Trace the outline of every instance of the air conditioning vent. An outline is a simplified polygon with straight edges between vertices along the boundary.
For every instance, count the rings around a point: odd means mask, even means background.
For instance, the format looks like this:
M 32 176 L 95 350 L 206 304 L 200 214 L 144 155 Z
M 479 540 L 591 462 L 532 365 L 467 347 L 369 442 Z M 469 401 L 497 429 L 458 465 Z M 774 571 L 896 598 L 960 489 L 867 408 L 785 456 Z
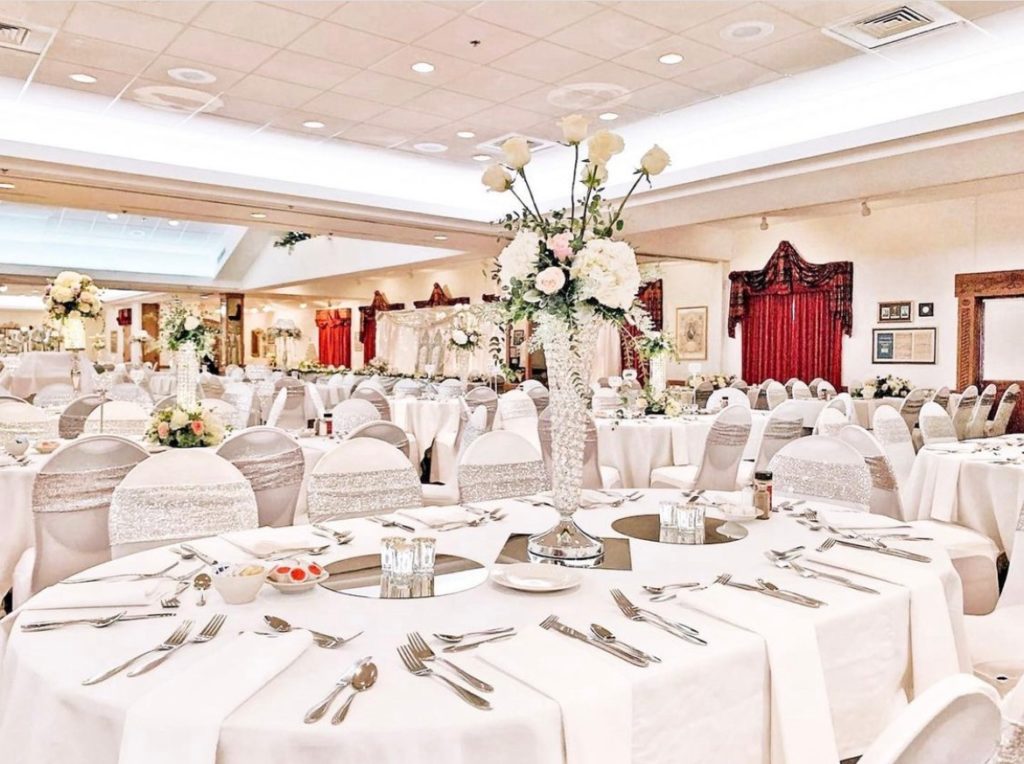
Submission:
M 0 22 L 0 43 L 6 47 L 19 48 L 23 45 L 29 34 L 29 30 L 26 28 Z
M 477 145 L 477 148 L 485 152 L 497 154 L 501 154 L 501 144 L 510 138 L 518 136 L 525 139 L 532 153 L 536 153 L 547 149 L 558 144 L 552 141 L 524 135 L 514 132 L 510 132 L 497 137 L 489 141 Z
M 11 21 L 5 21 L 0 18 L 0 48 L 6 48 L 39 55 L 44 50 L 54 32 L 51 28 L 26 26 Z
M 914 0 L 893 6 L 881 11 L 874 11 L 870 15 L 853 17 L 824 30 L 825 34 L 859 49 L 872 50 L 963 22 L 963 18 L 935 2 L 928 0 Z

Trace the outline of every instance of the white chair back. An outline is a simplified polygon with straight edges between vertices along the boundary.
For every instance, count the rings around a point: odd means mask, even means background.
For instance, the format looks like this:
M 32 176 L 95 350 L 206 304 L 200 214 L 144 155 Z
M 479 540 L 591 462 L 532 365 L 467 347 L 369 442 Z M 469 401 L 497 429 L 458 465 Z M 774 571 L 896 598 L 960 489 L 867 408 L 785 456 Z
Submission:
M 466 386 L 460 379 L 446 379 L 435 387 L 437 396 L 440 400 L 447 400 L 462 397 L 466 391 Z
M 465 394 L 465 401 L 468 406 L 475 411 L 475 406 L 482 405 L 486 408 L 487 416 L 485 431 L 492 429 L 498 406 L 498 396 L 496 392 L 488 387 L 476 387 Z
M 308 489 L 308 511 L 310 522 L 316 523 L 340 518 L 361 517 L 389 513 L 399 509 L 422 506 L 422 494 L 417 474 L 406 455 L 389 443 L 373 438 L 359 438 L 341 442 L 318 462 L 310 475 Z
M 292 436 L 280 429 L 262 426 L 247 429 L 232 436 L 219 446 L 217 454 L 233 464 L 247 480 L 255 496 L 260 526 L 280 527 L 292 525 L 304 475 L 305 463 L 302 449 Z
M 225 390 L 224 383 L 214 375 L 209 373 L 204 373 L 200 375 L 200 387 L 204 398 L 222 398 Z
M 820 498 L 838 504 L 862 510 L 866 509 L 871 497 L 871 477 L 868 469 L 858 451 L 837 438 L 818 435 L 813 435 L 796 440 L 782 448 L 771 461 L 769 468 L 773 473 L 773 481 L 775 493 L 795 498 L 808 499 Z
M 531 389 L 539 387 L 544 388 L 545 386 L 538 380 L 530 378 L 525 380 L 518 386 L 521 391 L 527 392 Z
M 113 493 L 116 487 L 134 466 L 149 457 L 144 448 L 124 438 L 104 434 L 80 440 L 61 448 L 40 469 L 34 481 L 32 496 L 35 531 L 35 547 L 31 586 L 32 594 L 76 573 L 111 559 L 108 516 Z
M 706 409 L 710 398 L 714 391 L 714 385 L 709 381 L 705 381 L 698 384 L 694 390 L 695 402 L 699 409 Z
M 466 449 L 477 439 L 489 430 L 489 420 L 490 414 L 485 405 L 479 404 L 470 411 L 465 406 L 461 412 L 459 429 L 456 440 L 456 452 L 457 456 L 456 463 L 460 460 Z
M 363 384 L 351 395 L 351 399 L 368 401 L 375 406 L 382 420 L 388 421 L 392 420 L 390 406 L 385 395 L 381 389 L 369 382 Z
M 940 405 L 944 409 L 948 409 L 948 407 L 950 396 L 950 390 L 948 386 L 943 386 L 936 391 L 932 397 L 932 401 Z
M 1016 382 L 1007 387 L 1001 399 L 995 415 L 985 433 L 989 436 L 1000 436 L 1005 434 L 1011 417 L 1020 397 L 1020 386 Z
M 754 472 L 767 470 L 771 460 L 780 449 L 789 443 L 803 436 L 803 414 L 800 405 L 791 401 L 787 401 L 771 411 L 765 426 L 755 463 Z
M 879 406 L 874 412 L 872 424 L 872 432 L 882 446 L 895 474 L 899 485 L 906 485 L 916 457 L 912 436 L 903 417 L 890 406 Z
M 835 408 L 841 411 L 845 416 L 848 422 L 856 422 L 856 412 L 852 397 L 849 393 L 843 392 L 836 395 L 829 403 L 829 407 Z
M 169 372 L 155 372 L 150 377 L 148 381 L 149 392 L 156 397 L 163 397 L 171 395 L 174 391 L 176 384 L 175 375 Z
M 132 383 L 119 383 L 112 386 L 108 393 L 108 398 L 113 401 L 125 401 L 135 403 L 148 410 L 152 408 L 153 404 L 152 398 L 148 392 L 139 385 Z
M 836 396 L 836 388 L 831 383 L 826 380 L 820 380 L 816 389 L 817 398 L 819 399 L 830 400 Z
M 978 391 L 976 386 L 970 384 L 963 392 L 959 401 L 955 412 L 953 416 L 953 424 L 958 440 L 963 440 L 968 437 L 968 428 L 973 416 L 976 405 L 978 401 Z
M 153 407 L 153 413 L 175 408 L 177 405 L 177 400 L 176 395 L 167 395 L 156 402 Z
M 60 383 L 54 383 L 42 387 L 36 394 L 33 400 L 34 405 L 41 408 L 59 406 L 63 407 L 68 405 L 75 397 L 75 392 L 72 384 Z
M 379 411 L 372 403 L 364 399 L 351 398 L 338 404 L 332 411 L 332 425 L 334 434 L 340 436 L 346 435 L 354 429 L 366 423 L 381 420 Z
M 822 435 L 835 436 L 845 426 L 850 424 L 844 413 L 836 407 L 830 405 L 822 409 L 819 413 L 815 423 L 814 432 L 815 435 Z
M 103 401 L 99 395 L 91 394 L 80 397 L 70 403 L 61 414 L 58 426 L 60 439 L 74 439 L 83 433 L 88 415 Z
M 603 489 L 598 452 L 598 438 L 597 429 L 592 418 L 588 416 L 586 424 L 583 470 L 583 489 Z M 538 431 L 542 455 L 549 479 L 552 473 L 552 434 L 551 421 L 552 413 L 550 409 L 545 409 L 538 418 Z
M 238 415 L 234 406 L 226 400 L 219 398 L 204 398 L 199 401 L 199 405 L 205 410 L 211 412 L 220 418 L 225 425 L 232 425 Z
M 512 390 L 501 396 L 498 402 L 498 410 L 501 420 L 501 429 L 515 433 L 525 439 L 539 454 L 540 448 L 538 429 L 538 414 L 534 401 L 527 393 L 520 390 Z
M 928 398 L 928 392 L 922 388 L 914 388 L 900 403 L 899 413 L 906 423 L 908 431 L 912 433 L 919 423 L 921 409 Z
M 103 434 L 121 435 L 130 438 L 142 438 L 148 428 L 151 418 L 149 411 L 138 403 L 133 401 L 111 400 L 95 408 L 88 416 L 85 422 L 84 434 L 89 435 L 101 433 L 101 423 Z
M 716 416 L 707 438 L 702 460 L 694 481 L 694 490 L 703 490 L 732 491 L 736 489 L 737 473 L 752 427 L 751 411 L 748 407 L 730 405 Z
M 270 410 L 267 416 L 267 426 L 279 428 L 288 431 L 300 431 L 307 427 L 307 420 L 305 408 L 306 389 L 303 382 L 296 385 L 283 385 L 277 392 Z
M 540 452 L 527 440 L 514 432 L 499 430 L 483 434 L 465 449 L 458 468 L 458 479 L 461 502 L 470 502 L 530 495 L 546 489 L 548 484 L 547 474 Z
M 780 383 L 774 380 L 769 382 L 765 390 L 768 409 L 773 409 L 785 402 L 789 397 L 784 386 Z
M 729 387 L 740 390 L 746 392 L 749 386 L 744 380 L 740 379 L 735 379 L 729 386 Z
M 810 391 L 813 399 L 818 399 L 818 387 L 823 380 L 821 377 L 817 377 L 808 382 L 808 388 Z
M 808 385 L 800 380 L 795 380 L 791 388 L 791 398 L 795 400 L 810 400 L 814 397 Z
M 707 404 L 707 409 L 712 412 L 717 411 L 723 407 L 723 401 L 727 401 L 727 406 L 737 405 L 750 409 L 750 402 L 748 396 L 743 391 L 730 387 L 715 390 L 708 399 Z
M 233 381 L 225 385 L 223 400 L 232 406 L 235 412 L 234 419 L 229 423 L 237 430 L 244 429 L 249 426 L 257 424 L 259 420 L 254 411 L 255 391 L 251 385 L 244 382 Z
M 306 394 L 313 407 L 316 419 L 321 420 L 324 418 L 326 411 L 325 403 L 316 384 L 312 382 L 305 383 Z
M 792 376 L 784 385 L 788 396 L 791 400 L 794 396 L 793 391 L 795 383 L 800 382 L 798 378 Z
M 525 391 L 529 397 L 533 400 L 536 412 L 540 415 L 543 411 L 547 409 L 550 401 L 550 394 L 547 388 L 539 384 L 529 388 Z
M 208 449 L 173 449 L 152 456 L 134 467 L 115 489 L 110 507 L 109 526 L 112 557 L 118 557 L 175 542 L 258 527 L 258 512 L 253 490 L 243 474 L 232 464 Z
M 985 436 L 988 417 L 995 403 L 996 388 L 994 384 L 990 384 L 985 387 L 977 401 L 967 426 L 966 438 L 980 438 Z
M 598 415 L 602 415 L 608 413 L 613 412 L 623 405 L 620 395 L 615 390 L 606 387 L 602 387 L 593 394 L 591 402 L 593 412 Z
M 396 398 L 422 398 L 424 390 L 424 385 L 416 379 L 401 379 L 396 384 L 394 388 L 394 394 Z
M 356 427 L 348 432 L 344 439 L 349 440 L 360 438 L 372 438 L 381 440 L 393 446 L 403 453 L 406 457 L 410 459 L 410 445 L 408 436 L 398 425 L 388 421 L 370 421 Z
M 898 481 L 892 466 L 882 446 L 872 434 L 859 425 L 849 424 L 839 432 L 839 439 L 856 449 L 863 459 L 869 471 L 871 480 L 871 490 L 869 504 L 869 512 L 903 520 L 903 512 Z
M 12 444 L 19 435 L 25 435 L 33 440 L 38 439 L 57 438 L 59 430 L 59 417 L 23 401 L 17 400 L 0 401 L 0 446 L 6 447 Z
M 294 387 L 303 387 L 305 383 L 301 380 L 294 377 L 281 375 L 274 379 L 274 388 L 275 392 L 283 388 Z M 275 372 L 276 374 L 280 374 L 280 372 Z
M 958 438 L 953 419 L 949 415 L 945 408 L 934 402 L 927 402 L 922 408 L 919 420 L 922 437 L 925 445 L 940 443 L 956 443 Z

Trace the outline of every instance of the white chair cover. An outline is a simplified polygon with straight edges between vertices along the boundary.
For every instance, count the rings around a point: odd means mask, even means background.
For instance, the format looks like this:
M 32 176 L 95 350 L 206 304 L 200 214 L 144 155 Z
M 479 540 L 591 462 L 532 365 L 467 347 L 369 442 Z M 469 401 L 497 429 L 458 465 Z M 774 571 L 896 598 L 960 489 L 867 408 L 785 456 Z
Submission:
M 175 542 L 258 527 L 258 513 L 254 493 L 244 475 L 232 464 L 208 449 L 174 449 L 154 455 L 137 465 L 115 489 L 110 508 L 109 525 L 112 556 L 118 557 Z
M 525 380 L 518 386 L 519 390 L 529 393 L 529 390 L 539 387 L 542 388 L 546 387 L 538 380 L 530 378 Z
M 498 396 L 496 392 L 488 387 L 476 387 L 465 394 L 465 402 L 474 412 L 477 405 L 483 405 L 487 412 L 486 431 L 492 429 L 498 406 Z
M 124 401 L 133 402 L 148 410 L 153 407 L 153 402 L 152 398 L 147 391 L 140 386 L 133 383 L 120 383 L 112 386 L 108 393 L 108 398 L 113 401 Z
M 714 391 L 714 386 L 710 381 L 705 381 L 698 384 L 694 389 L 695 402 L 699 409 L 706 409 L 710 398 Z
M 1001 399 L 994 418 L 992 422 L 989 422 L 986 428 L 986 435 L 991 437 L 1005 435 L 1010 419 L 1020 397 L 1020 386 L 1016 382 L 1007 387 Z
M 218 378 L 212 374 L 205 372 L 200 375 L 200 387 L 204 398 L 222 398 L 225 390 L 224 383 Z
M 731 388 L 738 389 L 745 392 L 747 391 L 749 386 L 745 381 L 741 379 L 737 379 L 729 385 Z
M 968 437 L 968 426 L 973 416 L 978 399 L 977 386 L 971 385 L 964 390 L 958 403 L 956 411 L 953 416 L 953 425 L 958 440 L 963 440 Z
M 261 381 L 269 378 L 271 371 L 268 365 L 264 363 L 251 363 L 245 366 L 245 374 L 248 379 L 254 381 Z
M 461 380 L 455 379 L 446 379 L 441 384 L 436 386 L 436 393 L 438 398 L 442 400 L 457 398 L 463 396 L 466 391 L 466 387 Z
M 305 409 L 306 388 L 301 382 L 297 385 L 283 385 L 278 391 L 267 417 L 267 426 L 293 431 L 304 430 L 307 426 L 307 421 Z
M 813 435 L 796 440 L 782 448 L 770 462 L 775 492 L 796 498 L 812 499 L 820 498 L 842 505 L 864 510 L 871 500 L 871 477 L 868 469 L 859 453 L 853 448 L 837 438 L 827 436 Z
M 787 396 L 791 399 L 794 397 L 793 392 L 794 384 L 800 381 L 798 378 L 792 377 L 784 384 L 787 394 Z
M 949 415 L 944 407 L 935 402 L 927 402 L 922 408 L 919 420 L 921 432 L 924 444 L 949 443 L 955 443 L 958 439 L 953 419 Z M 887 407 L 879 407 L 879 411 Z
M 881 445 L 891 464 L 899 485 L 906 485 L 915 460 L 915 450 L 911 434 L 902 415 L 890 406 L 878 406 L 874 412 L 872 424 L 872 432 Z
M 321 420 L 325 417 L 326 407 L 324 401 L 315 383 L 306 383 L 305 388 L 308 399 L 312 405 L 316 419 Z
M 818 399 L 818 388 L 823 379 L 817 376 L 808 383 L 808 388 L 810 391 L 813 399 Z
M 948 407 L 950 396 L 950 391 L 949 387 L 945 386 L 938 389 L 932 397 L 932 401 L 940 405 L 945 411 Z
M 492 431 L 481 436 L 465 449 L 458 468 L 458 480 L 461 502 L 471 502 L 534 494 L 547 488 L 547 472 L 539 451 L 527 440 L 514 432 L 506 431 Z M 529 400 L 528 396 L 520 391 L 511 391 L 518 392 Z
M 828 406 L 837 409 L 844 413 L 848 422 L 856 423 L 856 412 L 852 396 L 846 392 L 836 394 Z
M 199 401 L 199 405 L 204 409 L 213 413 L 218 416 L 225 425 L 231 426 L 237 417 L 237 413 L 233 405 L 225 400 L 218 398 L 204 398 Z
M 65 407 L 75 398 L 75 392 L 72 384 L 60 383 L 54 383 L 44 387 L 37 392 L 33 400 L 33 405 L 42 408 L 58 406 Z
M 548 389 L 542 385 L 538 384 L 531 387 L 525 391 L 529 397 L 533 400 L 538 415 L 548 408 L 550 397 Z
M 397 425 L 388 421 L 371 421 L 360 425 L 349 431 L 345 437 L 345 441 L 361 438 L 372 438 L 386 442 L 398 449 L 409 459 L 410 455 L 410 444 L 408 435 Z
M 446 485 L 453 485 L 457 483 L 457 465 L 464 450 L 471 442 L 488 430 L 488 410 L 484 404 L 478 404 L 470 411 L 467 395 L 467 404 L 461 407 L 458 427 L 454 431 L 450 429 L 437 434 L 432 449 L 432 461 L 436 468 L 436 476 L 438 481 Z M 425 502 L 430 504 L 433 497 L 425 494 Z M 492 400 L 496 407 L 497 400 L 496 395 Z
M 773 409 L 780 405 L 789 399 L 784 386 L 780 383 L 776 381 L 771 381 L 765 389 L 767 403 L 768 409 Z
M 845 426 L 850 424 L 844 413 L 835 407 L 827 406 L 820 411 L 815 423 L 814 434 L 821 435 L 835 436 Z
M 102 401 L 101 396 L 94 394 L 90 394 L 79 398 L 71 402 L 60 415 L 58 427 L 59 431 L 59 437 L 63 439 L 74 439 L 84 432 L 86 421 L 89 415 Z
M 967 426 L 966 438 L 980 438 L 985 436 L 987 427 L 988 417 L 995 402 L 996 388 L 994 384 L 989 384 L 984 389 L 979 397 Z
M 351 398 L 338 404 L 332 411 L 333 433 L 338 436 L 343 436 L 364 423 L 382 420 L 378 410 L 369 400 Z
M 752 427 L 752 416 L 749 407 L 729 406 L 716 416 L 708 435 L 701 463 L 697 468 L 692 465 L 655 468 L 650 474 L 651 488 L 677 487 L 686 490 L 708 490 L 733 491 L 737 489 L 737 481 L 740 464 Z
M 84 434 L 89 435 L 101 433 L 101 412 L 102 414 L 102 434 L 120 435 L 130 438 L 140 438 L 144 436 L 151 419 L 149 411 L 138 403 L 130 401 L 113 400 L 96 407 L 88 416 L 85 422 Z
M 58 437 L 59 427 L 59 417 L 23 401 L 10 400 L 0 402 L 0 446 L 5 448 L 12 444 L 19 435 L 25 435 L 33 440 L 44 439 L 54 439 Z
M 864 460 L 871 476 L 871 491 L 869 505 L 870 512 L 902 520 L 904 515 L 896 475 L 882 446 L 874 436 L 861 426 L 849 424 L 839 431 L 838 438 L 857 450 Z
M 501 429 L 515 433 L 526 440 L 539 454 L 541 449 L 537 430 L 538 414 L 534 401 L 527 393 L 520 390 L 512 390 L 501 396 L 498 402 L 498 414 L 501 420 Z
M 176 382 L 175 375 L 169 372 L 154 372 L 150 377 L 148 381 L 149 390 L 152 395 L 156 397 L 163 397 L 171 395 L 175 391 Z
M 402 379 L 397 382 L 394 388 L 394 394 L 396 398 L 422 398 L 424 391 L 424 387 L 422 383 L 414 379 Z
M 224 442 L 217 450 L 217 454 L 233 464 L 249 483 L 255 497 L 260 526 L 282 527 L 294 524 L 296 506 L 304 477 L 305 463 L 302 449 L 292 436 L 280 429 L 262 426 L 250 428 L 236 434 Z
M 375 406 L 382 420 L 388 421 L 392 421 L 390 406 L 384 393 L 370 382 L 362 384 L 351 396 L 351 399 L 368 401 Z
M 748 396 L 743 391 L 732 388 L 722 388 L 714 391 L 709 398 L 707 402 L 707 409 L 710 411 L 718 411 L 722 406 L 724 401 L 728 401 L 728 405 L 739 405 L 750 409 L 750 402 Z
M 787 401 L 771 411 L 763 433 L 762 438 L 752 472 L 766 470 L 771 460 L 778 451 L 787 444 L 803 436 L 803 413 L 801 407 L 791 401 Z
M 603 387 L 594 393 L 591 403 L 593 412 L 598 415 L 613 412 L 623 406 L 621 398 L 617 392 L 610 388 Z
M 926 390 L 922 388 L 914 388 L 901 402 L 899 413 L 906 423 L 909 432 L 913 433 L 914 429 L 918 426 L 921 410 L 928 398 L 928 394 Z
M 836 396 L 836 388 L 829 382 L 825 380 L 820 380 L 816 390 L 817 398 L 820 399 L 830 400 Z
M 808 400 L 813 399 L 813 395 L 808 385 L 800 380 L 795 380 L 791 389 L 791 398 L 795 400 Z
M 596 426 L 591 418 L 587 416 L 587 427 L 585 437 L 583 472 L 583 488 L 590 489 L 601 489 L 605 487 L 602 478 L 598 453 L 598 439 Z M 552 437 L 551 420 L 552 412 L 548 408 L 538 417 L 538 432 L 542 456 L 549 479 L 552 472 Z
M 169 395 L 163 398 L 162 398 L 155 403 L 153 407 L 153 413 L 175 408 L 177 405 L 177 400 L 176 395 Z
M 30 403 L 24 399 L 17 396 L 6 394 L 0 394 L 0 403 L 9 402 L 26 403 Z
M 277 377 L 274 381 L 274 388 L 275 392 L 283 388 L 294 387 L 303 387 L 305 383 L 301 380 L 297 378 L 289 376 L 282 376 Z
M 399 509 L 422 506 L 420 483 L 416 472 L 405 455 L 389 443 L 372 438 L 360 438 L 355 440 L 345 440 L 329 452 L 316 464 L 309 479 L 308 492 L 308 511 L 310 522 L 316 523 L 339 518 L 359 517 L 389 513 Z
M 225 385 L 223 400 L 232 406 L 235 412 L 234 418 L 230 423 L 237 431 L 258 424 L 260 418 L 254 408 L 255 396 L 255 389 L 245 382 L 233 381 Z

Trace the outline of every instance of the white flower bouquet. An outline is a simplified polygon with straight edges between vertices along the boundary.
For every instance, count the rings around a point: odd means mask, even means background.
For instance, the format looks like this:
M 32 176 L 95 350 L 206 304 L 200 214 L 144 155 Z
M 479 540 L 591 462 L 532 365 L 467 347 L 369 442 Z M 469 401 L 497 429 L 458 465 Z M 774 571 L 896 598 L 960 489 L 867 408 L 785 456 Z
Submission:
M 276 322 L 266 330 L 266 337 L 271 340 L 276 340 L 280 338 L 295 339 L 301 339 L 302 333 L 292 320 L 288 319 L 283 319 Z
M 727 375 L 723 373 L 716 373 L 712 374 L 693 374 L 688 380 L 688 385 L 693 388 L 705 382 L 710 382 L 714 389 L 723 389 L 728 387 L 738 378 L 734 375 Z
M 451 323 L 451 330 L 448 342 L 449 347 L 454 351 L 472 353 L 481 345 L 482 336 L 474 316 L 466 309 L 456 310 Z
M 141 331 L 131 334 L 130 341 L 144 346 L 147 343 L 151 342 L 154 338 L 145 330 L 139 330 Z
M 176 299 L 164 312 L 161 324 L 161 342 L 168 350 L 177 351 L 188 343 L 192 344 L 200 357 L 208 357 L 212 355 L 214 341 L 218 330 L 213 326 L 206 324 L 202 316 L 184 305 Z
M 388 362 L 382 357 L 378 356 L 366 363 L 360 373 L 371 375 L 386 375 L 391 371 Z
M 48 286 L 44 294 L 44 304 L 51 318 L 60 321 L 68 318 L 75 319 L 95 317 L 101 314 L 102 304 L 98 288 L 92 278 L 86 275 L 71 271 L 63 271 Z

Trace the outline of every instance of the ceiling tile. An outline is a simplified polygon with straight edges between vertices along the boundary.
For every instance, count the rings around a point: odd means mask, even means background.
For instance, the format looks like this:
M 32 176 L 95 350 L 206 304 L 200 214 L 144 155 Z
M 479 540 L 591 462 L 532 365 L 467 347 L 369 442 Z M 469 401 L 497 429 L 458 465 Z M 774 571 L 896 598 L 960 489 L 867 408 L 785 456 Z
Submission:
M 849 17 L 865 13 L 871 9 L 879 7 L 879 0 L 830 0 L 826 3 L 819 0 L 772 0 L 771 5 L 816 27 L 830 26 Z M 983 5 L 987 3 L 970 1 L 969 5 Z M 944 6 L 951 6 L 957 3 L 943 2 Z
M 334 92 L 326 92 L 314 98 L 304 106 L 304 110 L 322 113 L 355 122 L 363 122 L 387 110 L 387 106 L 377 103 Z
M 406 104 L 407 108 L 425 112 L 451 120 L 458 120 L 480 111 L 493 105 L 491 101 L 460 93 L 439 89 L 434 89 L 414 98 Z
M 683 85 L 717 95 L 724 95 L 770 82 L 781 77 L 777 73 L 739 58 L 731 58 L 706 68 L 680 76 L 676 81 Z
M 590 16 L 552 35 L 548 39 L 553 43 L 567 46 L 582 52 L 595 54 L 607 59 L 614 58 L 638 47 L 648 45 L 669 34 L 666 30 L 651 25 L 632 17 L 610 10 L 606 10 Z
M 142 73 L 145 78 L 153 80 L 160 80 L 164 84 L 172 84 L 185 87 L 195 87 L 187 83 L 181 82 L 170 77 L 167 71 L 177 68 L 198 68 L 214 76 L 215 82 L 203 87 L 219 90 L 227 89 L 244 77 L 245 73 L 205 63 L 197 64 L 184 58 L 166 55 L 162 55 L 153 61 Z
M 642 72 L 610 62 L 607 62 L 579 73 L 570 79 L 575 82 L 609 83 L 620 86 L 629 91 L 641 89 L 657 82 L 658 78 Z
M 268 59 L 276 51 L 273 47 L 201 29 L 187 28 L 168 48 L 166 53 L 201 62 L 209 63 L 240 71 L 251 71 Z
M 510 29 L 536 37 L 546 37 L 554 32 L 600 11 L 602 6 L 593 2 L 560 2 L 556 0 L 545 2 L 531 2 L 528 6 L 516 1 L 490 1 L 482 2 L 468 11 L 469 15 Z
M 504 105 L 497 105 L 484 110 L 472 116 L 469 120 L 475 125 L 481 125 L 488 126 L 502 132 L 521 130 L 528 126 L 551 118 L 539 113 Z
M 339 2 L 330 2 L 315 0 L 284 0 L 280 2 L 268 2 L 267 4 L 283 8 L 292 11 L 317 18 L 323 19 L 329 16 L 345 3 Z
M 63 30 L 70 33 L 117 42 L 131 40 L 134 47 L 157 51 L 164 49 L 183 28 L 181 24 L 93 2 L 76 3 L 63 25 Z
M 227 117 L 257 124 L 265 124 L 281 116 L 287 109 L 279 106 L 253 101 L 233 96 L 229 94 L 225 94 L 220 97 L 224 100 L 224 105 L 214 110 L 208 110 L 204 108 L 202 113 L 207 113 Z
M 615 59 L 616 63 L 646 72 L 662 78 L 671 79 L 684 72 L 700 69 L 723 60 L 730 55 L 726 52 L 691 40 L 679 35 L 674 35 L 662 39 L 650 45 L 639 48 Z M 684 57 L 681 63 L 673 65 L 661 64 L 659 57 L 669 53 L 677 53 Z
M 820 30 L 814 29 L 797 36 L 753 51 L 743 56 L 748 60 L 782 74 L 792 75 L 832 64 L 859 55 L 859 51 L 824 35 Z
M 740 8 L 749 3 L 744 1 L 738 2 L 728 2 L 716 0 L 706 1 L 689 0 L 675 1 L 662 0 L 657 2 L 619 2 L 614 5 L 615 10 L 672 32 L 679 32 Z M 820 5 L 832 4 L 819 0 L 811 0 Z
M 428 32 L 455 18 L 456 12 L 425 2 L 396 2 L 350 2 L 345 4 L 328 18 L 332 22 L 373 34 L 407 43 L 411 42 Z
M 37 56 L 29 53 L 4 48 L 0 48 L 0 77 L 5 77 L 25 80 L 28 76 L 37 62 Z
M 402 78 L 433 87 L 439 86 L 471 71 L 475 66 L 467 61 L 417 47 L 407 46 L 375 64 L 371 68 L 382 73 Z M 412 65 L 418 62 L 429 62 L 436 68 L 430 73 L 422 73 L 411 70 Z
M 492 98 L 497 94 L 507 98 L 512 98 L 536 89 L 542 85 L 542 81 L 482 66 L 474 69 L 445 84 L 445 88 L 454 91 L 468 94 L 483 98 Z
M 460 16 L 417 40 L 416 46 L 448 54 L 478 63 L 488 63 L 532 42 L 533 38 L 469 16 Z
M 19 1 L 12 1 L 0 2 L 0 15 L 7 19 L 56 28 L 61 27 L 75 3 L 69 2 L 37 2 L 33 0 L 23 0 Z
M 535 90 L 505 101 L 508 105 L 551 116 L 559 117 L 572 111 L 563 106 L 551 103 L 548 99 L 549 95 L 557 89 L 547 84 Z
M 43 58 L 34 76 L 33 82 L 46 84 L 109 96 L 116 96 L 132 79 L 132 75 L 116 72 L 110 72 L 94 67 L 88 67 L 88 73 L 97 78 L 97 82 L 90 84 L 78 83 L 68 78 L 73 74 L 83 72 L 84 67 L 79 64 L 67 63 Z
M 302 134 L 325 139 L 334 134 L 353 127 L 356 123 L 328 115 L 313 112 L 301 111 L 291 111 L 279 116 L 271 122 L 271 127 L 289 132 Z M 325 123 L 323 128 L 311 128 L 303 127 L 303 122 L 314 121 Z
M 997 13 L 1023 7 L 1020 1 L 1015 2 L 992 0 L 944 0 L 943 5 L 965 18 L 973 20 Z
M 368 67 L 401 47 L 400 43 L 371 35 L 363 32 L 327 22 L 320 22 L 289 45 L 289 49 L 302 53 L 362 68 Z
M 345 142 L 350 141 L 378 146 L 389 147 L 400 144 L 409 138 L 407 133 L 384 129 L 380 127 L 371 125 L 356 125 L 343 133 L 337 139 Z
M 588 55 L 544 41 L 538 41 L 492 63 L 493 67 L 515 74 L 548 82 L 554 82 L 566 79 L 583 70 L 597 65 L 601 60 Z
M 653 113 L 662 113 L 677 110 L 712 97 L 708 93 L 670 81 L 663 81 L 633 93 L 629 100 L 629 104 Z
M 255 75 L 249 75 L 230 88 L 227 95 L 240 97 L 244 99 L 295 109 L 323 91 L 317 89 Z
M 447 122 L 445 118 L 401 108 L 397 108 L 386 111 L 367 120 L 367 123 L 395 130 L 403 130 L 417 133 L 436 129 Z
M 217 96 L 215 92 L 208 92 L 196 87 L 187 87 L 180 83 L 171 84 L 140 78 L 133 81 L 121 99 L 112 107 L 116 110 L 120 108 L 133 109 L 135 113 L 152 114 L 153 121 L 162 120 L 166 111 L 181 114 L 183 118 L 208 104 L 213 105 Z M 136 104 L 142 104 L 148 107 L 140 110 Z M 125 100 L 136 103 L 129 103 L 119 106 Z
M 277 47 L 285 46 L 318 22 L 310 17 L 272 6 L 249 2 L 241 9 L 234 3 L 212 2 L 191 22 L 194 26 Z
M 133 1 L 118 1 L 106 2 L 106 4 L 118 7 L 127 10 L 143 13 L 169 20 L 188 24 L 207 4 L 206 2 L 191 2 L 183 0 L 135 0 Z
M 594 130 L 605 128 L 611 130 L 615 130 L 629 124 L 652 116 L 651 112 L 628 104 L 621 104 L 610 108 L 606 110 L 619 116 L 613 120 L 604 120 L 596 119 L 591 123 Z
M 736 55 L 741 55 L 757 48 L 777 42 L 810 30 L 811 26 L 763 2 L 757 2 L 685 31 L 684 36 L 696 41 Z M 739 24 L 744 22 L 765 22 L 775 27 L 769 35 L 747 39 L 722 36 L 722 32 L 733 24 Z
M 282 50 L 275 54 L 255 70 L 256 74 L 327 90 L 361 71 L 355 67 L 287 50 Z
M 154 59 L 154 52 L 77 35 L 57 34 L 46 54 L 45 58 L 83 65 L 87 71 L 90 65 L 105 70 L 133 74 L 137 74 L 146 68 Z
M 403 104 L 415 97 L 427 92 L 429 89 L 427 85 L 378 73 L 370 70 L 363 70 L 341 83 L 333 89 L 337 92 L 395 106 Z

